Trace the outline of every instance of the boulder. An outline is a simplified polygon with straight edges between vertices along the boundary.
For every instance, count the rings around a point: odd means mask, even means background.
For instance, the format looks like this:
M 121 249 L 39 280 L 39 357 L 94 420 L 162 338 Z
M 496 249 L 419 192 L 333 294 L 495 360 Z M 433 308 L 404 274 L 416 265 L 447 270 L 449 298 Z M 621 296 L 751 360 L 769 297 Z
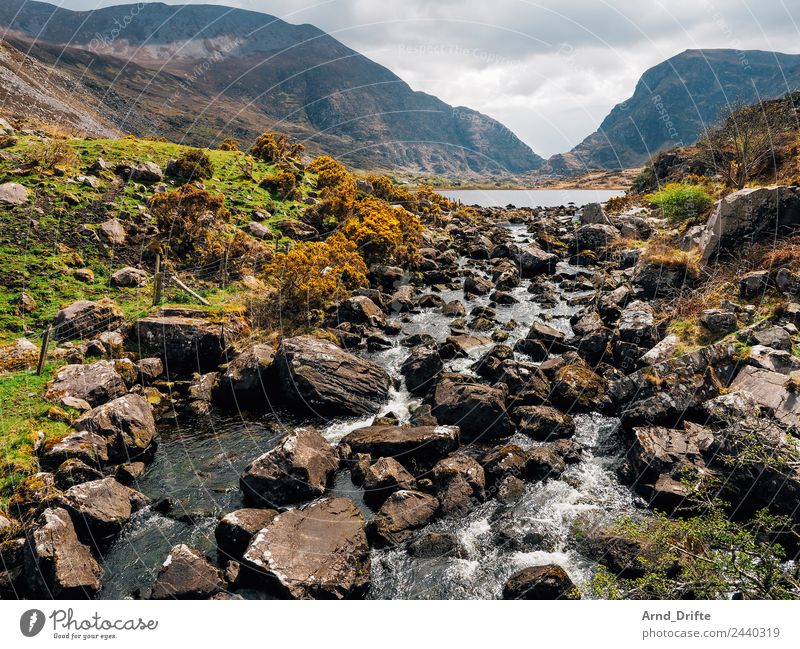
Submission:
M 54 472 L 54 478 L 56 487 L 61 490 L 67 490 L 73 486 L 87 482 L 103 479 L 106 476 L 95 466 L 91 466 L 79 459 L 75 458 L 70 458 L 61 463 Z M 116 473 L 120 473 L 118 469 Z
M 46 400 L 56 402 L 66 397 L 84 400 L 94 407 L 126 394 L 127 388 L 123 379 L 117 371 L 113 361 L 98 361 L 90 364 L 80 365 L 66 365 L 58 369 L 54 377 L 49 384 L 44 394 Z
M 165 362 L 167 372 L 171 374 L 190 374 L 194 372 L 206 372 L 216 369 L 219 364 L 222 351 L 238 338 L 249 333 L 249 328 L 246 322 L 236 314 L 227 314 L 222 317 L 211 318 L 205 312 L 188 309 L 164 309 L 158 313 L 138 320 L 134 325 L 133 340 L 141 356 L 157 356 Z
M 263 344 L 256 344 L 235 357 L 227 366 L 220 380 L 218 392 L 219 397 L 224 400 L 235 400 L 240 406 L 251 407 L 257 403 L 269 404 L 269 394 L 276 394 L 279 388 L 275 385 L 274 366 L 275 351 L 271 345 Z M 244 399 L 244 403 L 239 403 L 240 399 Z
M 550 406 L 522 406 L 514 409 L 513 416 L 518 423 L 518 430 L 535 440 L 544 441 L 551 441 L 556 439 L 572 437 L 575 432 L 575 424 L 573 418 Z
M 246 227 L 249 234 L 258 239 L 265 240 L 272 240 L 276 237 L 270 228 L 262 223 L 254 221 L 248 223 Z
M 159 183 L 163 181 L 164 177 L 162 169 L 155 163 L 148 161 L 147 162 L 135 164 L 130 167 L 129 179 L 134 182 L 147 183 Z
M 148 277 L 146 272 L 140 269 L 128 266 L 113 273 L 110 280 L 112 286 L 134 288 L 146 285 Z
M 752 366 L 745 366 L 740 370 L 730 386 L 730 391 L 750 393 L 760 407 L 769 409 L 774 413 L 774 417 L 787 426 L 800 426 L 800 397 L 794 388 L 793 379 L 787 375 Z
M 78 301 L 58 311 L 53 321 L 54 335 L 57 340 L 87 339 L 104 331 L 110 331 L 119 328 L 125 321 L 125 316 L 119 307 L 112 301 L 107 298 L 96 302 L 85 300 Z
M 8 502 L 7 512 L 24 523 L 28 523 L 37 517 L 48 507 L 59 506 L 62 495 L 61 491 L 56 487 L 54 474 L 46 472 L 39 472 L 22 479 L 16 486 L 13 494 Z
M 390 378 L 384 370 L 374 363 L 357 357 L 327 341 L 307 336 L 283 339 L 274 362 L 284 391 L 284 398 L 295 405 L 319 414 L 361 415 L 375 412 L 386 399 L 390 385 Z
M 766 270 L 749 272 L 743 275 L 739 280 L 739 293 L 741 297 L 747 300 L 764 297 L 765 294 L 772 285 L 772 279 L 770 271 Z
M 79 431 L 71 433 L 60 439 L 46 441 L 40 448 L 40 465 L 45 469 L 54 470 L 67 460 L 75 459 L 94 467 L 101 466 L 109 461 L 107 441 L 101 436 L 89 431 Z
M 275 223 L 275 227 L 280 231 L 282 235 L 293 239 L 302 240 L 309 240 L 319 238 L 319 232 L 313 227 L 300 221 L 292 219 L 283 219 Z
M 443 368 L 443 362 L 437 349 L 421 346 L 412 350 L 410 355 L 401 366 L 401 372 L 405 378 L 406 385 L 410 393 L 417 395 L 423 395 L 432 387 Z
M 145 384 L 149 384 L 160 377 L 161 377 L 164 372 L 164 365 L 160 358 L 154 357 L 144 358 L 139 360 L 136 365 L 140 381 Z
M 503 590 L 503 599 L 512 600 L 551 600 L 580 598 L 579 592 L 563 568 L 554 564 L 550 564 L 542 566 L 530 567 L 514 573 L 507 581 Z
M 481 463 L 484 469 L 484 473 L 487 483 L 491 486 L 495 485 L 504 479 L 509 476 L 520 477 L 524 475 L 525 467 L 526 463 L 523 450 L 518 446 L 514 444 L 505 444 L 488 451 L 481 459 Z
M 455 350 L 456 355 L 463 356 L 468 356 L 473 349 L 487 345 L 491 343 L 491 338 L 484 336 L 465 334 L 450 336 L 446 338 L 445 344 Z
M 456 511 L 464 511 L 481 502 L 485 499 L 485 475 L 483 467 L 475 459 L 463 454 L 455 454 L 439 461 L 433 468 L 430 476 L 441 505 L 441 511 L 446 514 Z
M 432 467 L 438 460 L 452 452 L 459 446 L 460 440 L 459 428 L 455 426 L 411 426 L 407 427 L 384 425 L 357 429 L 342 438 L 341 444 L 350 448 L 354 454 L 363 453 L 375 457 L 392 457 L 407 466 Z
M 246 501 L 262 507 L 284 506 L 310 500 L 323 494 L 329 481 L 339 465 L 338 453 L 313 427 L 301 427 L 283 437 L 276 447 L 251 462 L 243 471 L 240 478 L 240 485 Z
M 699 318 L 700 323 L 710 332 L 715 335 L 724 335 L 733 332 L 738 328 L 737 317 L 735 313 L 731 311 L 722 309 L 706 309 L 701 312 Z
M 747 363 L 759 368 L 788 375 L 796 371 L 800 370 L 800 359 L 787 351 L 779 350 L 761 345 L 755 345 L 750 348 L 750 352 L 747 359 Z
M 460 428 L 462 439 L 469 441 L 480 439 L 485 440 L 508 436 L 513 433 L 513 426 L 508 416 L 505 405 L 506 392 L 503 390 L 467 380 L 457 376 L 445 375 L 437 384 L 432 397 L 432 412 L 440 423 L 457 426 Z
M 73 486 L 64 493 L 63 506 L 71 515 L 81 539 L 100 548 L 113 539 L 136 511 L 149 504 L 149 500 L 141 493 L 119 483 L 110 477 Z
M 686 258 L 680 255 L 663 257 L 658 255 L 650 255 L 646 250 L 639 258 L 634 268 L 631 280 L 636 288 L 639 295 L 648 299 L 666 298 L 678 295 L 688 289 L 694 288 L 698 282 L 698 277 L 695 270 Z
M 366 470 L 363 481 L 364 499 L 367 504 L 374 509 L 378 509 L 389 495 L 399 490 L 413 489 L 414 483 L 414 478 L 395 458 L 380 458 Z
M 783 327 L 774 326 L 762 330 L 756 331 L 752 333 L 752 338 L 758 345 L 788 352 L 792 351 L 793 343 L 791 336 Z
M 497 380 L 502 363 L 507 360 L 513 359 L 514 355 L 512 348 L 507 345 L 500 344 L 494 346 L 472 365 L 471 369 L 480 377 L 493 382 Z
M 104 241 L 113 246 L 121 246 L 126 242 L 127 236 L 126 230 L 123 224 L 118 219 L 114 218 L 101 223 L 98 227 L 98 232 Z
M 545 251 L 535 244 L 531 244 L 526 246 L 512 249 L 512 255 L 514 260 L 518 265 L 521 277 L 526 278 L 534 277 L 542 274 L 554 272 L 558 259 L 556 255 Z
M 346 323 L 363 324 L 375 328 L 383 329 L 386 325 L 386 319 L 382 310 L 368 297 L 362 295 L 358 295 L 342 301 L 338 304 L 334 313 L 334 318 L 337 323 L 348 322 Z
M 577 252 L 585 251 L 598 252 L 604 252 L 608 246 L 620 237 L 619 231 L 613 226 L 606 224 L 590 224 L 579 227 L 575 232 L 573 246 Z
M 169 555 L 161 567 L 151 592 L 150 598 L 154 600 L 176 599 L 183 600 L 190 600 L 207 599 L 224 588 L 224 582 L 221 570 L 212 564 L 198 551 L 182 543 L 172 548 Z
M 644 302 L 638 300 L 628 304 L 622 311 L 618 323 L 618 332 L 620 340 L 634 344 L 638 347 L 649 349 L 655 345 L 658 339 L 658 334 L 655 325 L 655 313 L 652 306 Z
M 418 559 L 428 559 L 453 556 L 459 558 L 465 558 L 464 551 L 455 535 L 451 533 L 433 532 L 423 535 L 410 542 L 407 547 L 408 554 Z
M 127 461 L 140 456 L 150 448 L 156 438 L 156 429 L 151 406 L 141 395 L 130 393 L 97 407 L 81 416 L 73 425 L 76 430 L 91 433 L 103 438 L 108 446 L 108 457 L 115 461 Z
M 407 490 L 401 490 L 391 494 L 369 524 L 369 534 L 372 541 L 377 547 L 383 547 L 397 545 L 409 539 L 415 531 L 433 520 L 439 509 L 439 502 L 436 497 L 419 491 Z
M 556 370 L 552 382 L 552 392 L 550 399 L 555 405 L 568 412 L 575 411 L 589 411 L 601 409 L 605 401 L 605 381 L 580 357 L 573 353 L 564 355 L 563 360 L 567 361 Z
M 17 183 L 8 182 L 0 184 L 0 205 L 11 206 L 19 206 L 27 204 L 29 200 L 29 192 L 25 187 Z
M 63 508 L 48 508 L 42 514 L 35 528 L 29 533 L 25 558 L 25 573 L 27 580 L 27 589 L 32 597 L 42 599 L 91 599 L 99 591 L 103 574 L 103 570 L 93 556 L 89 548 L 80 542 L 69 514 Z
M 605 224 L 610 224 L 610 220 L 606 215 L 601 204 L 599 203 L 589 203 L 583 207 L 580 213 L 580 222 L 582 225 Z
M 669 334 L 643 355 L 639 360 L 641 365 L 647 366 L 657 364 L 668 360 L 672 358 L 678 346 L 679 340 L 678 336 L 674 334 Z
M 240 560 L 253 539 L 259 531 L 267 527 L 279 513 L 274 509 L 246 508 L 234 511 L 225 515 L 216 526 L 214 534 L 219 552 L 227 558 L 236 560 Z
M 524 454 L 525 466 L 524 477 L 529 480 L 538 481 L 553 479 L 558 479 L 566 469 L 566 465 L 564 461 L 553 449 L 542 446 L 529 448 Z
M 708 221 L 699 243 L 702 261 L 706 263 L 713 260 L 719 254 L 734 250 L 739 254 L 746 253 L 747 248 L 767 237 L 771 239 L 793 230 L 800 224 L 800 188 L 789 186 L 768 186 L 770 187 L 747 188 L 731 193 L 720 200 Z
M 369 550 L 363 514 L 353 502 L 346 498 L 328 498 L 303 509 L 293 509 L 276 516 L 271 523 L 257 534 L 243 556 L 243 564 L 248 568 L 255 583 L 274 592 L 280 596 L 295 599 L 342 599 L 363 596 L 368 586 L 370 571 Z

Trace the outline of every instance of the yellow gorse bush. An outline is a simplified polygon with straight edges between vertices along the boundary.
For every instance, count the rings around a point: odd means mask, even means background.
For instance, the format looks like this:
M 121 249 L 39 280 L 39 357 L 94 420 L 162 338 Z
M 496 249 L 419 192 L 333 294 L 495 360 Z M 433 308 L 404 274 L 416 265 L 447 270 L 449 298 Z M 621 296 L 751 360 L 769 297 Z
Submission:
M 400 263 L 411 261 L 419 247 L 422 225 L 417 217 L 403 208 L 395 207 L 373 197 L 368 197 L 359 201 L 354 218 L 347 222 L 342 231 L 344 236 L 355 243 L 368 264 L 380 261 Z

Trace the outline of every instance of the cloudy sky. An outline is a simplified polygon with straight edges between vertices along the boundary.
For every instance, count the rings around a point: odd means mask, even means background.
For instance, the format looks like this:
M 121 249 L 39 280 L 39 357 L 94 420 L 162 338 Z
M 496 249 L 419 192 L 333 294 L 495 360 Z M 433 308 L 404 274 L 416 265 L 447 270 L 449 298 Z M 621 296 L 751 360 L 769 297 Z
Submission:
M 643 70 L 688 48 L 762 49 L 800 54 L 800 4 L 795 0 L 565 0 L 257 0 L 179 0 L 165 0 L 169 4 L 213 4 L 242 7 L 278 16 L 291 23 L 313 23 L 354 49 L 385 65 L 415 88 L 434 94 L 450 104 L 470 106 L 500 120 L 542 156 L 567 151 L 595 129 L 611 107 L 630 96 Z M 118 0 L 50 0 L 54 4 L 81 10 L 126 3 Z

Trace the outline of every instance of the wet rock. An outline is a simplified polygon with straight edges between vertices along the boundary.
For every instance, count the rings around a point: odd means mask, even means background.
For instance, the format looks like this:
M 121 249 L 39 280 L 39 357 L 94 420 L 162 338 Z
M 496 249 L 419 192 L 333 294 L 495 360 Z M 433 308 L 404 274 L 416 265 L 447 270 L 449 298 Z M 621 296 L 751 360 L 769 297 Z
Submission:
M 119 465 L 118 465 L 115 471 L 114 476 L 117 481 L 126 486 L 134 485 L 144 474 L 146 469 L 145 462 L 131 462 Z
M 148 277 L 146 272 L 140 269 L 128 266 L 121 269 L 112 274 L 110 281 L 112 286 L 134 288 L 146 285 Z
M 141 493 L 123 485 L 110 477 L 73 486 L 64 493 L 63 506 L 70 514 L 81 538 L 85 541 L 101 547 L 114 538 L 128 521 L 133 513 L 149 503 L 148 499 Z
M 412 556 L 418 559 L 426 559 L 446 557 L 464 558 L 465 553 L 456 536 L 450 533 L 433 532 L 423 535 L 409 543 L 407 547 L 407 552 Z
M 243 564 L 249 568 L 252 580 L 281 596 L 296 599 L 342 599 L 363 596 L 369 582 L 370 564 L 364 517 L 353 502 L 345 498 L 334 498 L 320 501 L 305 509 L 293 509 L 279 515 L 254 538 L 243 557 Z
M 66 460 L 62 463 L 58 467 L 54 474 L 55 486 L 61 490 L 67 490 L 71 487 L 86 482 L 102 479 L 104 476 L 101 471 L 93 466 L 88 465 L 81 460 L 72 458 Z
M 506 583 L 503 590 L 503 599 L 530 600 L 550 600 L 580 598 L 578 592 L 568 575 L 560 566 L 553 564 L 526 568 L 513 574 Z
M 171 374 L 190 374 L 194 372 L 207 372 L 217 368 L 222 350 L 226 349 L 233 341 L 249 332 L 249 328 L 246 322 L 236 314 L 227 314 L 222 318 L 211 318 L 204 312 L 188 309 L 167 309 L 139 320 L 134 325 L 134 341 L 140 354 L 144 356 L 157 356 L 165 362 L 167 371 Z
M 84 300 L 77 301 L 58 311 L 53 321 L 54 335 L 57 340 L 87 339 L 104 331 L 110 331 L 118 328 L 124 323 L 125 319 L 123 312 L 113 301 L 105 299 L 95 302 Z
M 478 295 L 488 295 L 494 288 L 493 284 L 488 280 L 479 276 L 474 275 L 470 275 L 465 278 L 463 288 L 465 294 Z
M 543 344 L 549 352 L 558 353 L 567 351 L 566 338 L 564 333 L 540 322 L 536 322 L 531 326 L 525 338 L 530 341 L 537 341 Z
M 273 366 L 275 351 L 270 345 L 262 344 L 256 344 L 235 357 L 228 365 L 221 378 L 217 395 L 222 401 L 235 400 L 240 406 L 249 407 L 258 404 L 269 404 L 269 393 L 276 393 Z
M 564 460 L 550 448 L 546 447 L 534 447 L 525 451 L 525 478 L 534 481 L 538 481 L 552 479 L 558 479 L 566 468 Z
M 432 387 L 436 379 L 443 369 L 443 363 L 438 350 L 427 347 L 416 347 L 401 366 L 401 372 L 405 378 L 406 385 L 410 393 L 417 395 L 423 395 Z
M 364 324 L 371 327 L 382 329 L 386 326 L 386 320 L 383 311 L 368 297 L 362 295 L 349 298 L 339 303 L 334 313 L 335 322 L 348 322 L 356 324 Z
M 490 381 L 496 381 L 499 374 L 501 364 L 505 361 L 513 358 L 514 354 L 512 348 L 506 345 L 500 344 L 494 346 L 476 362 L 470 368 L 480 377 Z
M 544 441 L 550 441 L 561 438 L 573 437 L 575 430 L 575 424 L 573 418 L 550 406 L 523 406 L 514 409 L 513 416 L 518 423 L 518 430 L 535 440 Z
M 496 492 L 498 500 L 504 503 L 511 504 L 517 502 L 524 496 L 525 490 L 525 484 L 523 480 L 513 475 L 506 475 L 497 486 Z
M 392 313 L 405 313 L 414 311 L 416 307 L 416 289 L 412 286 L 408 284 L 400 286 L 395 290 L 391 297 L 390 306 Z
M 432 412 L 440 423 L 458 426 L 461 431 L 462 439 L 469 441 L 479 439 L 491 439 L 512 435 L 513 427 L 505 407 L 505 391 L 470 381 L 464 378 L 445 374 L 436 386 L 432 399 Z
M 240 478 L 240 486 L 246 500 L 260 506 L 274 507 L 288 505 L 312 499 L 323 494 L 329 481 L 339 465 L 338 453 L 314 428 L 304 427 L 287 434 L 275 448 L 260 456 L 245 468 Z
M 370 281 L 381 289 L 388 292 L 393 292 L 402 285 L 405 277 L 405 271 L 400 267 L 376 264 L 369 267 L 369 275 Z
M 551 448 L 567 465 L 577 463 L 581 461 L 583 457 L 583 447 L 573 439 L 559 439 L 551 444 Z
M 99 591 L 103 570 L 94 558 L 88 547 L 80 542 L 69 514 L 63 508 L 48 508 L 42 514 L 38 522 L 38 526 L 32 530 L 28 539 L 25 558 L 25 572 L 27 589 L 32 597 L 44 599 L 90 599 Z
M 514 260 L 518 265 L 520 274 L 524 278 L 529 278 L 544 274 L 550 274 L 554 271 L 559 258 L 555 255 L 542 250 L 537 244 L 531 244 L 526 246 L 512 249 L 512 256 Z
M 491 339 L 485 336 L 465 334 L 461 334 L 448 337 L 446 343 L 454 348 L 457 355 L 463 356 L 467 356 L 471 350 L 487 345 L 491 343 Z
M 608 345 L 613 335 L 612 331 L 606 326 L 597 312 L 592 311 L 581 316 L 572 326 L 574 332 L 580 339 L 576 346 L 577 352 L 589 362 L 596 363 L 608 353 Z
M 584 251 L 601 252 L 605 251 L 608 246 L 620 237 L 620 233 L 615 227 L 605 224 L 591 224 L 582 226 L 575 231 L 573 245 L 574 249 L 579 252 Z
M 496 386 L 506 386 L 509 395 L 507 401 L 509 410 L 513 410 L 519 407 L 529 405 L 541 405 L 547 403 L 552 390 L 550 383 L 541 369 L 534 364 L 511 360 L 502 362 L 498 371 Z
M 648 299 L 666 298 L 675 296 L 697 285 L 698 278 L 688 265 L 679 261 L 675 263 L 667 263 L 657 258 L 652 258 L 648 255 L 642 254 L 634 268 L 632 281 L 641 296 Z
M 283 397 L 294 404 L 321 414 L 335 414 L 352 415 L 374 413 L 387 398 L 390 382 L 388 374 L 377 365 L 348 353 L 329 342 L 306 336 L 283 339 L 274 362 L 284 391 Z
M 156 438 L 156 429 L 151 406 L 144 398 L 136 394 L 130 393 L 97 407 L 80 417 L 74 424 L 75 430 L 88 432 L 102 437 L 108 445 L 108 457 L 113 460 L 126 461 L 140 456 L 148 450 Z
M 525 467 L 526 463 L 523 450 L 515 444 L 505 444 L 488 451 L 481 459 L 481 463 L 484 469 L 487 485 L 494 486 L 508 476 L 514 476 L 519 477 L 524 475 Z
M 449 302 L 448 302 L 442 306 L 442 314 L 451 317 L 464 317 L 466 313 L 464 305 L 458 300 L 454 300 Z
M 708 309 L 701 312 L 699 319 L 701 324 L 713 334 L 718 335 L 724 335 L 734 331 L 738 328 L 737 317 L 734 312 L 721 309 Z
M 436 515 L 439 509 L 439 502 L 436 497 L 422 492 L 409 490 L 402 490 L 394 493 L 389 497 L 369 524 L 369 535 L 373 543 L 379 547 L 397 545 L 407 540 L 413 535 L 414 531 L 431 521 Z
M 107 443 L 103 437 L 92 432 L 86 431 L 79 431 L 69 434 L 60 439 L 46 441 L 40 449 L 40 465 L 45 469 L 54 470 L 67 460 L 74 459 L 95 467 L 105 464 L 109 459 Z
M 224 582 L 221 570 L 209 562 L 198 550 L 191 548 L 184 544 L 179 544 L 172 548 L 168 557 L 161 567 L 151 592 L 151 599 L 158 600 L 172 599 L 187 600 L 207 599 L 224 588 Z
M 344 437 L 340 444 L 350 446 L 353 453 L 365 453 L 373 457 L 392 457 L 406 466 L 432 467 L 438 460 L 457 449 L 460 441 L 459 428 L 455 426 L 440 426 L 413 426 L 409 427 L 391 426 L 376 426 L 357 429 Z
M 673 473 L 683 467 L 705 467 L 703 453 L 709 449 L 714 441 L 713 433 L 708 429 L 698 426 L 685 430 L 680 430 L 654 426 L 633 428 L 633 438 L 629 453 L 633 465 L 640 479 L 644 481 L 655 481 L 660 475 Z
M 800 194 L 796 187 L 784 186 L 771 186 L 769 187 L 747 188 L 728 194 L 718 202 L 714 212 L 709 219 L 699 243 L 702 261 L 706 263 L 731 249 L 741 253 L 764 236 L 773 237 L 782 235 L 800 225 Z
M 602 409 L 605 402 L 605 381 L 582 359 L 576 354 L 570 356 L 569 360 L 556 371 L 552 383 L 553 387 L 551 397 L 552 402 L 567 412 L 576 411 L 589 411 Z
M 59 368 L 44 394 L 45 399 L 56 402 L 66 397 L 70 397 L 83 400 L 91 405 L 96 406 L 123 395 L 127 392 L 127 387 L 112 361 L 98 361 L 90 364 L 68 365 Z
M 390 494 L 400 490 L 414 489 L 414 477 L 396 460 L 392 458 L 380 458 L 366 470 L 363 482 L 364 499 L 367 504 L 374 509 L 378 509 Z
M 456 511 L 464 511 L 483 501 L 485 497 L 485 487 L 486 481 L 483 467 L 475 459 L 463 454 L 454 454 L 438 462 L 434 467 L 431 473 L 431 479 L 438 496 L 442 513 L 446 514 Z

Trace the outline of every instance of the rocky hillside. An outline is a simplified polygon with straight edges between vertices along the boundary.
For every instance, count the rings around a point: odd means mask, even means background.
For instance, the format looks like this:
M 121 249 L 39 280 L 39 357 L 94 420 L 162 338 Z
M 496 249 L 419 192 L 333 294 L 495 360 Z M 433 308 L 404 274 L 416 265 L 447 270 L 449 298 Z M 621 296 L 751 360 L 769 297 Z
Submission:
M 640 166 L 664 149 L 680 145 L 693 145 L 706 129 L 719 120 L 721 110 L 731 103 L 750 104 L 758 100 L 779 97 L 800 87 L 800 56 L 773 52 L 720 50 L 687 50 L 647 70 L 640 79 L 631 97 L 613 108 L 597 130 L 568 153 L 552 157 L 549 162 L 554 172 L 566 172 L 588 168 L 623 168 Z
M 591 597 L 646 599 L 799 598 L 800 460 L 798 389 L 800 382 L 800 187 L 749 188 L 710 202 L 650 200 L 663 207 L 626 203 L 533 209 L 460 208 L 425 188 L 411 194 L 385 177 L 357 177 L 328 156 L 304 162 L 293 145 L 266 133 L 249 156 L 233 150 L 201 151 L 137 138 L 60 140 L 0 120 L 0 198 L 4 227 L 0 233 L 2 412 L 0 595 L 6 597 L 234 599 L 267 595 L 285 598 L 462 598 L 549 599 Z M 33 370 L 46 331 L 52 340 L 41 376 Z M 465 573 L 447 569 L 462 559 L 478 567 Z
M 356 167 L 394 169 L 457 177 L 493 174 L 507 175 L 538 168 L 544 161 L 497 121 L 467 108 L 451 106 L 430 95 L 414 91 L 392 72 L 348 48 L 312 25 L 293 25 L 264 14 L 218 6 L 127 5 L 88 12 L 73 12 L 40 2 L 10 0 L 0 5 L 0 23 L 9 44 L 27 52 L 33 66 L 58 62 L 58 69 L 80 81 L 79 92 L 91 94 L 102 107 L 103 121 L 124 132 L 156 136 L 206 146 L 220 139 L 222 133 L 232 133 L 248 141 L 269 127 L 290 134 L 315 152 L 328 152 Z M 25 95 L 0 96 L 1 103 L 25 109 Z

